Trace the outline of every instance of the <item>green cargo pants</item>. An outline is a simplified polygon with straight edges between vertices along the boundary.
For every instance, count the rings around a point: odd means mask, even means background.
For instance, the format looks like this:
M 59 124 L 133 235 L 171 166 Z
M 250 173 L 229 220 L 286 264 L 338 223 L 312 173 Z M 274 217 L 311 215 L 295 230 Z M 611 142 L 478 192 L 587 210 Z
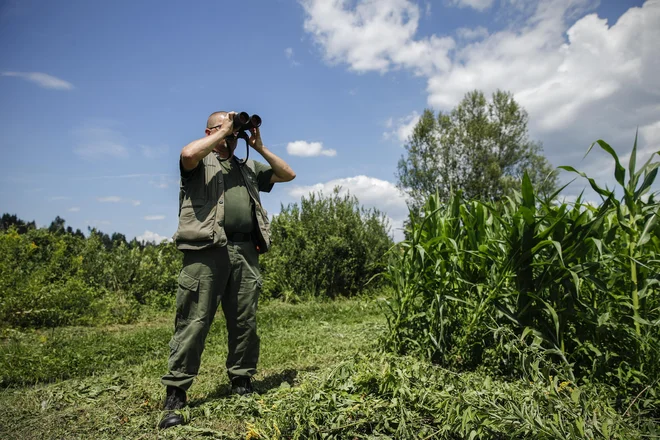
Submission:
M 225 247 L 218 247 L 201 250 L 185 250 L 183 266 L 178 279 L 179 283 L 176 300 L 175 332 L 169 343 L 170 355 L 168 363 L 169 373 L 162 377 L 162 383 L 167 386 L 174 386 L 187 390 L 198 373 L 206 338 L 219 304 L 221 304 L 226 321 L 228 336 L 228 352 L 226 367 L 230 378 L 237 376 L 251 376 L 255 374 L 260 350 L 260 340 L 257 334 L 256 321 L 257 304 L 262 281 L 258 262 L 258 254 L 252 242 L 231 242 Z

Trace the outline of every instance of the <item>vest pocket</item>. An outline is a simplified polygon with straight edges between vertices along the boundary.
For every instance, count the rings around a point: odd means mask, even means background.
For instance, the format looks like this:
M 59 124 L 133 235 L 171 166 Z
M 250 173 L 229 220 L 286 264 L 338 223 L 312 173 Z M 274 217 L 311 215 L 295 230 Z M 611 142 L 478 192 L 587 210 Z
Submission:
M 213 240 L 214 236 L 214 224 L 215 216 L 212 211 L 215 209 L 215 204 L 205 199 L 187 199 L 182 205 L 179 217 L 179 223 L 177 235 L 177 240 L 184 241 L 202 241 Z

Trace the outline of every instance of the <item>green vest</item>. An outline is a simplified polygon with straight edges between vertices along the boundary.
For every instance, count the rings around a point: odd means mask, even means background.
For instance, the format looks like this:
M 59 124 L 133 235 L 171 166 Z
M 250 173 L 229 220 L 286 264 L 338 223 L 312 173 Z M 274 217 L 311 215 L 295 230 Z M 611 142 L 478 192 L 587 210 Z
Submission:
M 224 182 L 222 170 L 220 163 L 214 154 L 209 154 L 198 164 L 201 168 L 190 176 L 181 178 L 179 198 L 179 216 L 178 228 L 173 238 L 178 250 L 198 250 L 213 246 L 226 246 L 227 238 L 224 228 Z M 256 225 L 253 235 L 253 240 L 260 253 L 266 252 L 270 246 L 270 225 L 267 213 L 260 200 L 254 161 L 248 160 L 245 166 L 239 166 L 249 194 L 253 202 Z

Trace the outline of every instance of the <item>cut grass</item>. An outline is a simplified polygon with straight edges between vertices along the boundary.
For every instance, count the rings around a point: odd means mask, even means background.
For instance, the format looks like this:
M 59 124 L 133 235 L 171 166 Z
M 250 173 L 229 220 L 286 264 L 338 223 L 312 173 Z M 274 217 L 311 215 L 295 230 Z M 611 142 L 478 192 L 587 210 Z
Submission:
M 226 334 L 220 313 L 209 337 L 199 375 L 189 393 L 189 407 L 183 410 L 189 424 L 158 432 L 164 389 L 159 381 L 167 365 L 167 343 L 172 330 L 172 318 L 169 313 L 135 325 L 98 328 L 60 328 L 49 334 L 38 332 L 16 335 L 2 345 L 4 371 L 9 364 L 16 370 L 11 377 L 26 378 L 0 391 L 0 403 L 8 414 L 0 428 L 1 439 L 179 439 L 202 438 L 232 439 L 323 438 L 329 439 L 360 438 L 479 438 L 488 439 L 521 438 L 657 438 L 660 432 L 656 421 L 617 414 L 605 389 L 579 388 L 568 382 L 531 383 L 523 381 L 505 381 L 479 373 L 458 374 L 412 358 L 379 353 L 377 340 L 385 334 L 385 321 L 375 301 L 343 300 L 334 302 L 291 305 L 272 302 L 263 305 L 258 315 L 262 345 L 259 373 L 255 378 L 256 394 L 247 397 L 229 396 L 225 370 Z M 10 354 L 19 352 L 34 365 L 24 365 L 25 361 L 8 360 Z M 45 336 L 57 339 L 58 343 L 38 342 Z M 38 361 L 41 354 L 59 362 Z M 19 383 L 37 381 L 52 381 L 26 386 Z M 74 367 L 78 359 L 86 365 Z M 70 379 L 60 380 L 67 371 Z M 105 352 L 105 358 L 94 357 Z
M 0 424 L 0 439 L 119 438 L 187 438 L 211 435 L 218 438 L 244 438 L 247 431 L 245 420 L 251 402 L 258 400 L 259 396 L 246 398 L 228 397 L 228 381 L 225 369 L 226 335 L 222 314 L 218 313 L 207 342 L 200 373 L 189 392 L 191 424 L 158 433 L 156 427 L 161 415 L 160 408 L 165 393 L 159 378 L 167 369 L 167 344 L 173 329 L 173 314 L 163 315 L 147 323 L 107 328 L 67 328 L 27 333 L 9 332 L 0 349 L 3 385 L 12 385 L 0 392 L 0 403 L 9 413 L 5 423 Z M 255 389 L 263 394 L 276 387 L 296 385 L 315 370 L 324 369 L 363 351 L 372 351 L 384 329 L 384 322 L 376 303 L 363 301 L 336 301 L 331 303 L 310 303 L 295 305 L 271 302 L 261 306 L 258 317 L 262 348 L 258 374 L 255 378 Z M 25 387 L 20 384 L 55 381 Z M 220 412 L 209 410 L 219 406 L 227 409 Z

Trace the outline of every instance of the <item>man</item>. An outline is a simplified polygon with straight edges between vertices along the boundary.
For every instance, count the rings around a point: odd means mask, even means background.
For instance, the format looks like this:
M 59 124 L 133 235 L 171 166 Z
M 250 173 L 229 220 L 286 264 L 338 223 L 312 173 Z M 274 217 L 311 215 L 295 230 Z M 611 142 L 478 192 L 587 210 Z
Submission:
M 176 302 L 175 332 L 170 342 L 169 372 L 161 380 L 167 388 L 164 409 L 168 411 L 160 423 L 161 429 L 183 423 L 183 417 L 175 412 L 185 405 L 187 391 L 198 372 L 206 337 L 219 304 L 221 303 L 228 330 L 228 354 L 226 364 L 233 394 L 252 393 L 251 378 L 256 372 L 260 343 L 256 328 L 256 312 L 261 281 L 258 254 L 267 251 L 270 244 L 268 216 L 260 201 L 259 192 L 270 192 L 274 183 L 292 181 L 296 176 L 288 164 L 274 154 L 263 145 L 259 128 L 250 129 L 249 145 L 267 161 L 268 165 L 251 160 L 242 165 L 233 155 L 237 145 L 237 131 L 233 124 L 235 113 L 215 112 L 209 116 L 205 136 L 188 144 L 182 150 L 179 158 L 181 178 L 179 201 L 179 225 L 173 240 L 184 255 L 183 268 L 179 275 Z

